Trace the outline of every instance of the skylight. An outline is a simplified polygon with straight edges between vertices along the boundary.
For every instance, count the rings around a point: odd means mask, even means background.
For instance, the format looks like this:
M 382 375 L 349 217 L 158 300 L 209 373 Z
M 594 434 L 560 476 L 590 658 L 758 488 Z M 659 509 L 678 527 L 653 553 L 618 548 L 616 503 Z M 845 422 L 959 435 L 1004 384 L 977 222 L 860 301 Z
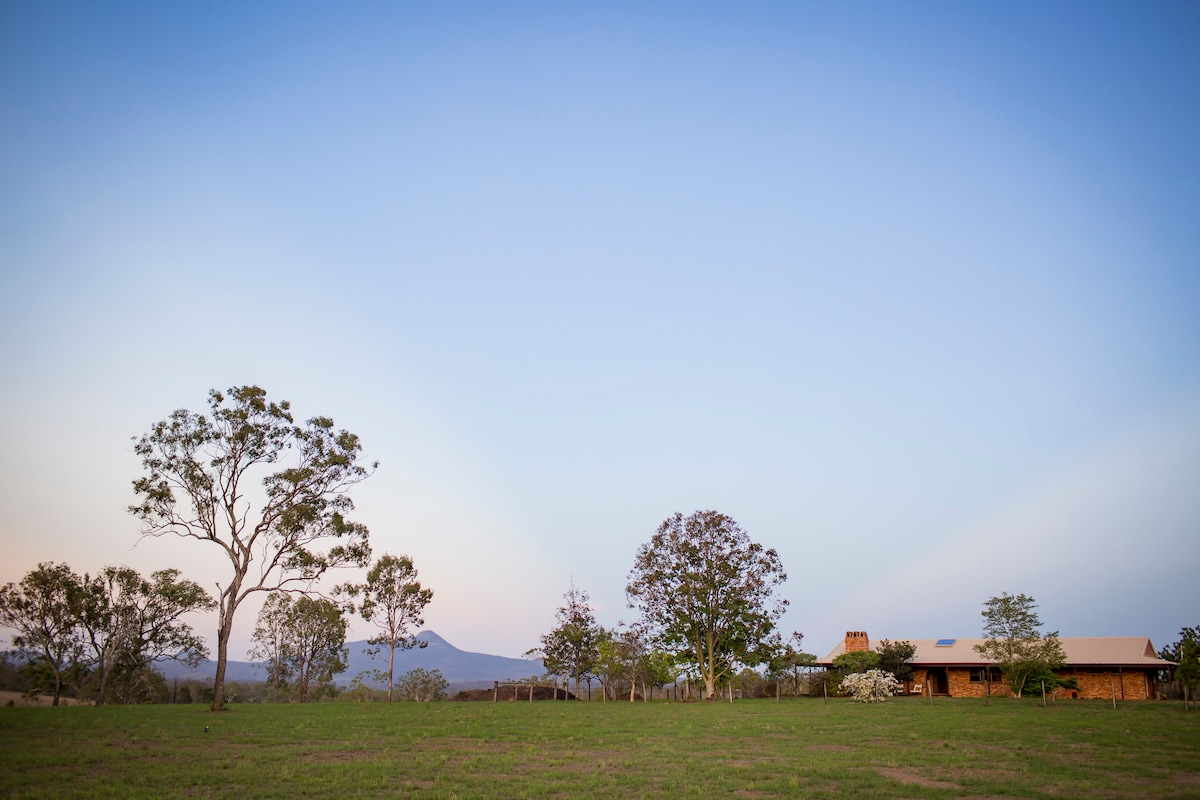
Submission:
M 956 639 L 950 638 L 936 640 L 937 641 L 935 646 L 942 647 L 948 647 L 952 646 L 956 643 Z

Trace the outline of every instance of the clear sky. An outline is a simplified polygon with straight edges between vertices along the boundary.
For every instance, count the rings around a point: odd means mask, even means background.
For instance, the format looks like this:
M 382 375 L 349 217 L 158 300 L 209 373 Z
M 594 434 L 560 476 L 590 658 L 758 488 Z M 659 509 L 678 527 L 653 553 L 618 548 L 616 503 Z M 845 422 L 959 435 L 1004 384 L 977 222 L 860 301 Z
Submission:
M 717 508 L 780 554 L 789 574 L 784 630 L 803 630 L 807 650 L 824 654 L 851 628 L 881 638 L 979 635 L 981 603 L 1004 591 L 1034 595 L 1045 622 L 1065 636 L 1148 635 L 1159 648 L 1200 617 L 1200 5 L 1192 2 L 1017 3 L 544 4 L 390 3 L 0 3 L 0 581 L 17 580 L 40 561 L 64 561 L 80 572 L 124 562 L 145 572 L 172 565 L 208 587 L 225 576 L 216 550 L 180 540 L 138 541 L 138 523 L 125 512 L 141 469 L 130 440 L 176 408 L 202 409 L 208 390 L 255 382 L 305 416 L 325 414 L 359 435 L 381 469 L 354 495 L 377 552 L 408 552 L 435 593 L 427 625 L 460 648 L 514 656 L 537 644 L 571 579 L 592 594 L 602 623 L 632 619 L 622 591 L 637 548 L 670 513 Z M 233 657 L 243 656 L 256 608 L 237 621 Z M 196 621 L 214 643 L 215 621 Z

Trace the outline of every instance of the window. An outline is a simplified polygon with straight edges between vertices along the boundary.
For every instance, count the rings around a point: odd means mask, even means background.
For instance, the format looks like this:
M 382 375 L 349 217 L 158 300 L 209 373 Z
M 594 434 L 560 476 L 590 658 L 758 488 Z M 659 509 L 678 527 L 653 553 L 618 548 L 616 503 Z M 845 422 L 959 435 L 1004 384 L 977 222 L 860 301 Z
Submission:
M 996 668 L 990 668 L 990 678 L 988 675 L 989 668 L 972 668 L 970 671 L 970 682 L 975 683 L 981 683 L 988 679 L 992 683 L 996 683 L 1002 681 L 1002 674 L 1000 670 Z

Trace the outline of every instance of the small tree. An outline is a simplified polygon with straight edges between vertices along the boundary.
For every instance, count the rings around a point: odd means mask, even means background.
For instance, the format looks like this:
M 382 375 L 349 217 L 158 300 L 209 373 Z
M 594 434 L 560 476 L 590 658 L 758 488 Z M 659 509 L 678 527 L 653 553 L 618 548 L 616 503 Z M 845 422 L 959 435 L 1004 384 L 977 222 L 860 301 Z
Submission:
M 67 565 L 44 562 L 24 576 L 19 584 L 9 583 L 0 590 L 0 625 L 18 630 L 12 641 L 15 646 L 35 652 L 48 675 L 53 694 L 52 706 L 59 704 L 67 672 L 77 664 L 81 656 L 83 643 L 78 626 L 83 591 L 82 580 Z
M 629 605 L 640 610 L 644 621 L 654 629 L 655 638 L 696 665 L 710 698 L 715 698 L 717 682 L 739 663 L 751 665 L 767 660 L 771 654 L 768 638 L 788 601 L 773 597 L 775 589 L 787 579 L 777 552 L 752 541 L 733 519 L 716 511 L 698 511 L 686 518 L 677 513 L 663 522 L 651 540 L 639 548 L 626 590 Z
M 301 596 L 293 602 L 289 596 L 276 593 L 276 603 L 287 611 L 283 614 L 284 638 L 281 650 L 284 668 L 295 677 L 299 703 L 308 702 L 311 688 L 320 689 L 331 682 L 333 676 L 347 668 L 348 651 L 344 646 L 348 628 L 340 607 L 332 601 Z
M 653 649 L 644 657 L 644 681 L 654 688 L 662 687 L 675 681 L 680 673 L 676 657 L 672 653 L 659 649 Z
M 846 652 L 836 657 L 831 664 L 843 675 L 847 675 L 866 672 L 880 667 L 881 658 L 878 652 L 871 650 Z
M 615 699 L 620 689 L 629 678 L 629 665 L 615 631 L 601 628 L 597 640 L 597 657 L 594 667 L 594 673 L 601 684 L 602 692 L 602 699 Z
M 888 696 L 892 695 L 899 683 L 893 674 L 880 669 L 871 669 L 864 672 L 853 673 L 843 678 L 839 685 L 840 691 L 863 703 L 883 702 Z
M 250 657 L 262 661 L 265 665 L 267 681 L 272 687 L 272 702 L 279 702 L 279 690 L 285 687 L 292 674 L 292 660 L 290 654 L 290 617 L 293 605 L 291 596 L 282 592 L 272 592 L 267 597 L 259 611 L 256 627 L 252 636 L 253 646 L 249 653 Z
M 396 686 L 402 699 L 417 702 L 428 702 L 445 699 L 445 691 L 450 685 L 438 669 L 428 670 L 417 668 L 402 675 L 397 682 Z
M 878 642 L 879 668 L 894 675 L 898 681 L 903 683 L 912 679 L 914 672 L 910 662 L 915 657 L 916 646 L 907 641 L 893 642 L 885 639 Z
M 370 570 L 364 584 L 346 584 L 338 592 L 351 598 L 362 598 L 356 607 L 363 619 L 374 623 L 382 632 L 367 641 L 374 646 L 371 654 L 377 654 L 385 647 L 388 653 L 388 702 L 392 700 L 395 651 L 428 645 L 409 632 L 411 628 L 418 628 L 425 623 L 421 614 L 434 595 L 432 590 L 423 588 L 417 578 L 417 571 L 408 555 L 397 556 L 385 553 Z M 355 606 L 351 603 L 350 609 L 353 614 Z
M 582 678 L 592 675 L 599 657 L 598 647 L 601 631 L 590 606 L 588 592 L 575 587 L 572 580 L 569 589 L 563 596 L 565 604 L 556 611 L 557 627 L 541 637 L 541 647 L 528 651 L 526 655 L 541 654 L 546 671 L 550 674 L 565 674 L 575 677 L 575 697 L 580 698 L 580 683 Z
M 1189 694 L 1194 695 L 1197 685 L 1200 681 L 1200 627 L 1185 627 L 1181 629 L 1179 641 L 1162 649 L 1159 656 L 1176 664 L 1172 671 L 1175 680 L 1179 682 L 1182 687 L 1187 687 Z
M 212 710 L 222 709 L 228 649 L 237 608 L 252 592 L 308 588 L 329 569 L 342 566 L 366 566 L 370 555 L 367 527 L 346 519 L 353 506 L 348 491 L 374 471 L 357 463 L 362 449 L 357 435 L 336 428 L 329 417 L 313 417 L 303 425 L 295 424 L 288 401 L 267 402 L 265 391 L 255 385 L 209 392 L 209 415 L 179 409 L 134 442 L 146 474 L 132 483 L 138 502 L 128 508 L 143 524 L 143 535 L 156 537 L 170 534 L 220 548 L 231 568 L 225 586 L 220 586 L 216 666 Z
M 1042 624 L 1036 611 L 1037 605 L 1033 598 L 1022 594 L 1015 596 L 1004 593 L 999 597 L 989 598 L 981 612 L 985 621 L 983 631 L 985 639 L 983 644 L 974 646 L 977 652 L 1001 669 L 1014 694 L 1019 698 L 1030 675 L 1038 670 L 1054 671 L 1066 662 L 1057 631 L 1042 635 L 1039 631 Z

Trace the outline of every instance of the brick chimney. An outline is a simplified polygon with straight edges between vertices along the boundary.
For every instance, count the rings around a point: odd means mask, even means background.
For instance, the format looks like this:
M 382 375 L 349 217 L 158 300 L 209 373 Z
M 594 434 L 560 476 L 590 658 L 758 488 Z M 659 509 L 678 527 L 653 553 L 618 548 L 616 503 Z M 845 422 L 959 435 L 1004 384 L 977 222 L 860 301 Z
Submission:
M 869 640 L 866 632 L 862 631 L 847 631 L 845 635 L 845 643 L 844 652 L 848 653 L 869 650 Z

